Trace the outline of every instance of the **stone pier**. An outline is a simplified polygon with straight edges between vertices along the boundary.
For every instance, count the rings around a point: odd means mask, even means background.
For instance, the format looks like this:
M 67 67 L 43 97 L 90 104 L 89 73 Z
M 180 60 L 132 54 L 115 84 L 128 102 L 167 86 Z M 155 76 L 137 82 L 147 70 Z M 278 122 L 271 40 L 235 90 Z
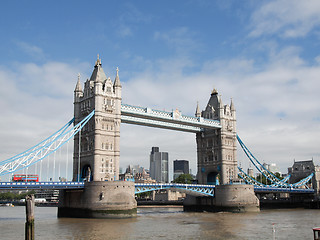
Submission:
M 216 186 L 215 191 L 215 197 L 193 197 L 188 195 L 184 202 L 184 211 L 203 211 L 218 212 L 222 211 L 233 212 L 256 212 L 260 211 L 259 199 L 254 195 L 254 189 L 252 185 L 236 184 L 232 184 L 228 185 L 224 185 Z
M 120 218 L 135 217 L 137 212 L 137 203 L 135 199 L 135 188 L 133 182 L 119 181 L 107 181 L 103 182 L 98 181 L 85 183 L 84 189 L 78 190 L 61 190 L 58 211 L 58 217 L 68 217 L 91 218 Z

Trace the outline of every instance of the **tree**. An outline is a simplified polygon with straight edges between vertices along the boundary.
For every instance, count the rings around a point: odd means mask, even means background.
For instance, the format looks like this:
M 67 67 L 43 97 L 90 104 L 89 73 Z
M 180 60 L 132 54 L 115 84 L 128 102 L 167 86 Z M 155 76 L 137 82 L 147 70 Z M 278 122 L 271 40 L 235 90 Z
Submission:
M 178 176 L 173 182 L 174 183 L 178 183 L 191 184 L 193 181 L 194 180 L 191 174 L 182 174 Z
M 271 185 L 271 181 L 265 177 L 265 176 L 260 173 L 260 174 L 257 175 L 256 180 L 261 183 L 267 185 Z M 273 173 L 278 179 L 282 180 L 283 178 L 283 176 L 282 178 L 279 172 L 275 172 L 277 173 Z

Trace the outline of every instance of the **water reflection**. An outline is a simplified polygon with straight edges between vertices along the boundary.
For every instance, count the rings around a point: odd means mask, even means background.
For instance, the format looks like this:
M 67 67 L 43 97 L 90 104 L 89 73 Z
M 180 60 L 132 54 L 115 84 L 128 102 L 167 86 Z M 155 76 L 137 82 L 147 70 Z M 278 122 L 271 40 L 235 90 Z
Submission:
M 219 239 L 272 239 L 272 224 L 275 223 L 276 235 L 277 239 L 313 239 L 312 228 L 320 225 L 320 211 L 299 209 L 289 210 L 268 210 L 257 213 L 195 213 L 183 212 L 182 208 L 167 208 L 163 207 L 159 208 L 139 208 L 137 218 L 121 219 L 85 219 L 63 218 L 56 218 L 57 208 L 39 208 L 35 209 L 35 225 L 36 239 L 90 239 L 94 240 L 107 239 Z M 25 210 L 24 207 L 16 207 L 12 208 L 4 207 L 0 207 L 0 224 L 1 232 L 0 239 L 24 239 Z

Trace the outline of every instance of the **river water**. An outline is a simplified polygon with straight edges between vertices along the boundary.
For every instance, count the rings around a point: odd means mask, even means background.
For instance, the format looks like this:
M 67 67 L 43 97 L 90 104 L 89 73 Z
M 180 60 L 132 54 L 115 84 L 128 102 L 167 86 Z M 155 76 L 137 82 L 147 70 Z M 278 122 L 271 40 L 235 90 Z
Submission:
M 320 227 L 320 210 L 299 209 L 289 210 L 264 210 L 258 213 L 197 213 L 183 212 L 183 209 L 179 207 L 154 207 L 138 208 L 138 217 L 130 219 L 85 219 L 57 218 L 57 208 L 53 207 L 35 207 L 35 231 L 36 239 L 82 239 L 86 240 L 119 239 L 238 239 L 273 239 L 273 223 L 275 231 L 275 239 L 313 239 L 312 227 Z M 24 239 L 25 207 L 0 207 L 0 239 Z

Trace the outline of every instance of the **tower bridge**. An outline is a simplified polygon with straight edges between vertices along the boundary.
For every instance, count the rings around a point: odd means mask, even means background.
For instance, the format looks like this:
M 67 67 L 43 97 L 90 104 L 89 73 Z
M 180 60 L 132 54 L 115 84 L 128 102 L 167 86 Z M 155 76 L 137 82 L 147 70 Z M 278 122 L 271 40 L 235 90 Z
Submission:
M 89 178 L 95 181 L 109 181 L 118 180 L 119 174 L 120 144 L 120 123 L 127 123 L 196 133 L 198 172 L 198 183 L 202 184 L 213 183 L 218 176 L 222 184 L 226 184 L 237 178 L 237 170 L 236 147 L 237 142 L 236 125 L 236 114 L 235 107 L 231 99 L 230 105 L 223 105 L 221 97 L 215 89 L 212 91 L 211 96 L 204 111 L 200 111 L 198 104 L 196 107 L 195 116 L 185 116 L 178 110 L 169 112 L 123 104 L 121 95 L 122 89 L 118 68 L 116 71 L 116 76 L 114 81 L 105 75 L 100 59 L 98 57 L 91 77 L 85 81 L 83 90 L 79 77 L 74 92 L 74 107 L 75 125 L 79 122 L 94 110 L 95 114 L 88 122 L 81 133 L 81 141 L 79 141 L 80 134 L 74 136 L 74 143 L 73 180 L 86 178 L 90 171 Z
M 4 183 L 0 183 L 0 189 L 29 188 L 52 188 L 61 189 L 59 211 L 58 216 L 81 217 L 107 217 L 116 213 L 120 213 L 126 215 L 135 215 L 137 204 L 133 194 L 145 191 L 168 188 L 178 188 L 214 197 L 216 205 L 239 209 L 240 204 L 243 208 L 249 207 L 255 210 L 259 207 L 259 202 L 253 192 L 264 192 L 313 193 L 314 189 L 305 189 L 307 184 L 313 176 L 309 176 L 295 184 L 286 183 L 287 179 L 283 180 L 279 179 L 262 167 L 260 163 L 247 148 L 237 135 L 236 126 L 236 112 L 234 102 L 224 105 L 221 97 L 216 89 L 212 91 L 209 100 L 205 109 L 201 112 L 198 103 L 196 107 L 195 116 L 185 116 L 178 109 L 170 112 L 135 106 L 122 103 L 122 88 L 118 68 L 114 81 L 105 75 L 100 59 L 98 58 L 95 64 L 91 77 L 85 81 L 83 89 L 79 75 L 74 92 L 74 118 L 65 126 L 44 141 L 32 148 L 7 160 L 0 162 L 0 175 L 12 173 L 42 161 L 47 156 L 58 149 L 73 136 L 74 142 L 73 165 L 73 183 L 67 183 Z M 167 184 L 141 185 L 130 182 L 119 181 L 120 141 L 120 123 L 132 124 L 188 132 L 196 134 L 197 154 L 197 177 L 198 185 L 173 185 Z M 237 154 L 237 140 L 249 159 L 266 178 L 273 183 L 269 186 L 262 185 L 245 174 L 241 168 L 238 169 Z M 239 176 L 249 185 L 230 184 L 239 180 Z M 218 177 L 220 181 L 221 186 L 214 186 Z

